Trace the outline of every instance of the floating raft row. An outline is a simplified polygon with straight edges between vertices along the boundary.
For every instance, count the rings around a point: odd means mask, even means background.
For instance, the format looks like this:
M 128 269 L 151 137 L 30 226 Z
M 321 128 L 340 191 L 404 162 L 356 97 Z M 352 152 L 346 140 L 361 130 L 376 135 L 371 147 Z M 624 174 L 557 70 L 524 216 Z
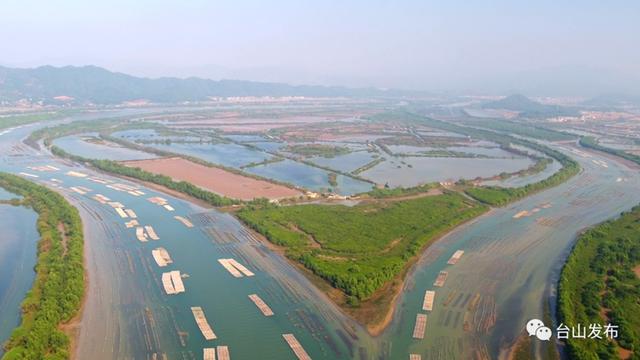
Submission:
M 420 360 L 422 359 L 421 355 L 417 354 L 410 354 L 409 356 L 409 360 Z
M 228 258 L 230 259 L 218 259 L 218 262 L 230 273 L 235 277 L 239 278 L 245 276 L 250 277 L 256 275 L 234 259 Z
M 93 191 L 90 189 L 85 187 L 79 186 L 75 187 L 70 187 L 71 190 L 82 195 L 88 194 L 86 193 Z
M 230 354 L 227 346 L 218 346 L 217 349 L 217 354 L 218 360 L 230 360 Z
M 58 183 L 63 183 L 63 181 L 55 178 L 53 178 L 49 179 L 53 182 Z
M 101 204 L 106 204 L 107 202 L 108 201 L 104 199 L 99 196 L 99 194 L 93 197 L 93 199 Z
M 216 349 L 214 348 L 204 348 L 203 351 L 203 360 L 216 360 Z
M 416 319 L 416 321 L 413 333 L 413 338 L 418 339 L 423 339 L 426 327 L 427 317 L 427 315 L 423 314 L 417 314 Z
M 170 205 L 169 204 L 167 199 L 160 197 L 152 197 L 147 200 L 155 204 L 163 207 L 168 211 L 175 211 L 175 209 Z
M 423 307 L 422 305 L 423 310 L 428 311 L 432 311 L 435 295 L 435 291 L 430 290 L 426 290 L 425 293 L 423 303 Z
M 19 174 L 27 177 L 38 178 L 40 177 L 37 175 L 32 174 L 24 172 L 20 172 Z
M 218 259 L 218 262 L 233 276 L 237 278 L 243 277 L 242 273 L 239 271 L 233 266 L 228 262 L 228 259 Z
M 59 171 L 60 169 L 56 167 L 49 165 L 46 165 L 42 166 L 29 166 L 26 168 L 36 171 L 44 172 L 55 171 Z
M 93 198 L 97 201 L 103 204 L 107 204 L 110 200 L 109 198 L 101 194 L 96 194 Z
M 434 281 L 434 286 L 440 287 L 444 286 L 446 280 L 448 276 L 448 272 L 446 271 L 440 271 L 440 272 L 437 277 L 435 283 Z
M 148 238 L 147 234 L 145 232 L 143 227 L 137 227 L 136 230 L 136 236 L 139 241 L 143 242 L 147 242 L 148 241 L 147 237 Z
M 148 225 L 144 227 L 144 228 L 147 233 L 152 240 L 158 240 L 160 239 L 157 235 L 153 227 L 149 225 Z
M 183 284 L 181 276 L 179 271 L 175 270 L 176 271 L 166 272 L 162 274 L 162 281 L 165 292 L 169 295 L 177 294 L 180 293 L 185 292 L 184 284 Z
M 97 177 L 89 177 L 88 180 L 89 180 L 96 183 L 104 184 L 108 184 L 111 182 L 107 180 Z
M 182 223 L 187 227 L 191 228 L 194 227 L 193 223 L 187 219 L 181 216 L 174 216 L 174 218 Z
M 172 282 L 171 275 L 169 272 L 166 272 L 162 274 L 162 278 L 161 278 L 165 292 L 169 295 L 177 294 L 176 293 L 176 292 Z
M 293 334 L 283 334 L 283 337 L 299 360 L 311 360 L 311 358 L 304 349 L 298 341 Z
M 248 296 L 265 316 L 273 316 L 274 314 L 271 308 L 256 294 L 252 294 Z
M 114 208 L 124 208 L 124 205 L 122 203 L 118 202 L 108 202 L 108 205 Z
M 77 193 L 83 195 L 87 193 L 76 187 L 70 187 L 69 189 Z
M 457 263 L 460 259 L 463 256 L 464 252 L 463 250 L 457 250 L 451 257 L 448 261 L 447 263 L 450 265 L 453 265 Z
M 126 229 L 127 228 L 131 228 L 135 227 L 139 225 L 139 222 L 135 219 L 132 220 L 128 222 L 125 222 Z
M 175 291 L 178 293 L 185 292 L 185 289 L 180 272 L 180 271 L 175 270 L 170 272 Z
M 116 186 L 116 187 L 126 191 L 130 191 L 137 190 L 137 187 L 135 186 L 128 185 L 120 183 L 117 183 L 113 185 Z
M 195 320 L 199 328 L 203 335 L 206 340 L 213 340 L 217 338 L 217 337 L 211 328 L 201 307 L 191 307 L 192 312 Z
M 530 216 L 532 214 L 529 211 L 525 210 L 524 210 L 517 213 L 513 216 L 514 219 L 518 219 L 524 217 Z
M 140 191 L 137 187 L 124 184 L 120 183 L 116 183 L 112 184 L 106 185 L 106 187 L 114 190 L 122 192 L 126 192 L 136 196 L 144 195 L 144 192 Z
M 608 165 L 605 161 L 601 160 L 592 160 L 593 163 L 599 165 L 603 167 L 608 168 Z
M 137 218 L 137 214 L 131 209 L 126 209 L 124 210 L 129 217 L 134 219 Z
M 255 275 L 254 273 L 249 270 L 244 266 L 238 262 L 234 259 L 230 258 L 231 259 L 227 259 L 229 263 L 235 267 L 237 269 L 242 272 L 245 276 L 250 277 Z
M 152 250 L 152 255 L 158 266 L 163 267 L 167 266 L 169 264 L 173 263 L 173 262 L 167 250 L 161 247 L 156 249 Z
M 89 175 L 80 172 L 72 171 L 68 171 L 66 174 L 66 175 L 74 177 L 84 178 L 88 176 Z
M 128 216 L 126 212 L 121 208 L 117 207 L 118 208 L 114 208 L 114 209 L 121 218 L 128 218 Z
M 152 197 L 147 200 L 155 204 L 160 205 L 162 206 L 167 204 L 168 202 L 168 200 L 161 197 Z

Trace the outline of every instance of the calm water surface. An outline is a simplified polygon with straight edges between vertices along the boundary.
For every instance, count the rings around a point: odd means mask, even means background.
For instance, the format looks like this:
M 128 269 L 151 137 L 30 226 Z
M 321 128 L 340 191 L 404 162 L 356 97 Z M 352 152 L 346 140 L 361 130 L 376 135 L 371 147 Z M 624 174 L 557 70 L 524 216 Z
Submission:
M 39 237 L 36 227 L 37 214 L 33 210 L 22 207 L 17 207 L 9 205 L 0 205 L 0 254 L 0 271 L 3 275 L 0 279 L 0 343 L 4 343 L 10 336 L 12 331 L 20 322 L 20 304 L 31 287 L 35 276 L 36 250 Z M 13 198 L 17 197 L 0 189 L 0 198 Z M 0 348 L 0 355 L 4 352 Z

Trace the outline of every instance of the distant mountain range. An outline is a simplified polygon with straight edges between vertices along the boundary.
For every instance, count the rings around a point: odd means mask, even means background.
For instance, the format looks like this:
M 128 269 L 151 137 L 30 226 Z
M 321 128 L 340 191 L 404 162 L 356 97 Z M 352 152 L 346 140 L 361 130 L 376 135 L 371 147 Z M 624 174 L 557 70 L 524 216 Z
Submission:
M 46 66 L 28 69 L 0 67 L 0 101 L 11 102 L 26 99 L 33 102 L 40 101 L 48 103 L 72 102 L 77 103 L 113 104 L 142 99 L 153 102 L 168 103 L 191 101 L 203 101 L 213 97 L 246 96 L 297 96 L 320 97 L 375 97 L 386 96 L 395 97 L 425 95 L 421 92 L 370 88 L 355 88 L 320 86 L 295 86 L 286 84 L 232 80 L 213 80 L 198 78 L 144 78 L 113 72 L 94 66 L 77 67 L 73 66 L 60 67 Z
M 488 102 L 483 104 L 482 107 L 486 109 L 501 109 L 520 112 L 520 116 L 527 117 L 538 117 L 561 116 L 567 116 L 574 115 L 578 112 L 574 109 L 567 107 L 555 105 L 547 105 L 532 100 L 521 94 L 514 94 L 499 100 Z

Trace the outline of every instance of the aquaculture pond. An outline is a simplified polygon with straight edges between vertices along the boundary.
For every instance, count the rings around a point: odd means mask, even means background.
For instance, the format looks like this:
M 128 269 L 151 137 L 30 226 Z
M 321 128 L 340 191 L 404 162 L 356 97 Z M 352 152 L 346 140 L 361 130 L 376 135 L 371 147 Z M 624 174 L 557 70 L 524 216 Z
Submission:
M 640 143 L 634 144 L 631 140 L 627 139 L 605 138 L 598 139 L 600 145 L 610 148 L 621 150 L 629 152 L 636 152 L 640 151 Z
M 315 164 L 344 172 L 351 172 L 375 160 L 377 154 L 365 151 L 356 151 L 351 153 L 330 158 L 318 156 L 307 159 Z
M 487 358 L 509 358 L 509 353 L 530 318 L 543 318 L 545 306 L 551 303 L 551 314 L 555 313 L 555 291 L 559 272 L 577 234 L 585 228 L 614 216 L 640 202 L 638 172 L 591 151 L 587 157 L 576 157 L 584 171 L 562 184 L 495 210 L 445 236 L 427 249 L 409 276 L 392 324 L 387 333 L 394 336 L 389 359 L 403 359 L 409 353 L 421 354 L 423 359 L 470 359 L 479 353 L 485 353 Z M 417 313 L 421 313 L 426 290 L 436 291 L 433 310 L 429 312 L 425 336 L 420 342 L 411 337 Z M 548 353 L 542 342 L 532 343 L 532 359 L 546 358 Z M 448 276 L 442 288 L 433 285 L 440 271 L 447 271 Z M 458 248 L 464 251 L 462 258 L 453 266 L 447 261 Z M 608 169 L 594 163 L 592 159 L 609 162 Z M 629 181 L 616 182 L 616 178 L 625 178 Z
M 53 164 L 61 170 L 49 173 L 38 172 L 37 181 L 52 186 L 51 177 L 64 181 L 58 187 L 81 212 L 86 231 L 85 246 L 89 283 L 75 356 L 79 359 L 199 359 L 205 347 L 228 346 L 233 359 L 296 359 L 282 335 L 292 333 L 313 359 L 406 359 L 410 353 L 419 354 L 425 359 L 468 359 L 479 353 L 488 358 L 506 358 L 527 320 L 544 316 L 544 303 L 553 305 L 557 274 L 579 231 L 628 209 L 640 201 L 638 172 L 596 152 L 569 153 L 579 159 L 583 171 L 567 182 L 488 213 L 434 242 L 407 275 L 391 325 L 380 336 L 370 337 L 340 311 L 283 257 L 259 240 L 230 214 L 189 204 L 183 200 L 142 187 L 143 196 L 136 196 L 90 180 L 90 176 L 100 176 L 112 183 L 132 183 L 61 161 L 19 144 L 29 131 L 18 130 L 0 137 L 0 169 L 15 172 L 33 172 L 27 166 Z M 143 242 L 136 240 L 135 229 L 126 227 L 125 222 L 108 204 L 103 204 L 92 197 L 102 194 L 136 212 L 141 225 L 153 226 L 161 239 Z M 418 340 L 412 337 L 417 314 L 421 313 L 426 289 L 436 291 L 433 310 L 429 312 L 424 339 Z M 162 273 L 175 270 L 181 272 L 186 292 L 175 295 L 165 295 L 161 281 Z M 205 341 L 189 309 L 193 306 L 201 306 L 218 339 Z M 235 278 L 216 260 L 234 258 L 252 271 L 255 276 Z M 150 252 L 158 247 L 166 248 L 174 263 L 158 268 Z M 249 298 L 249 294 L 258 294 L 275 313 L 265 317 Z M 171 204 L 173 211 L 152 203 L 148 198 L 162 196 Z M 443 287 L 434 287 L 434 280 L 442 270 L 449 272 Z M 456 250 L 464 250 L 464 255 L 454 266 L 447 261 Z M 84 186 L 93 190 L 84 195 L 71 191 L 70 186 Z M 537 359 L 546 355 L 539 343 L 531 348 Z M 175 219 L 176 215 L 185 217 L 195 225 L 192 229 Z M 69 175 L 69 170 L 90 174 L 85 178 Z M 0 226 L 6 217 L 0 211 Z
M 99 159 L 115 160 L 119 161 L 124 160 L 136 160 L 156 158 L 157 156 L 153 154 L 127 148 L 117 144 L 99 139 L 97 133 L 86 133 L 84 134 L 74 135 L 62 137 L 54 140 L 53 143 L 67 152 L 71 154 L 77 155 L 88 158 Z
M 421 130 L 423 131 L 418 131 L 419 134 L 424 137 L 448 137 L 463 138 L 467 138 L 467 136 L 461 134 L 450 132 L 436 130 L 432 131 L 427 131 Z
M 11 193 L 7 191 L 2 188 L 0 188 L 0 200 L 9 200 L 15 198 L 19 198 L 19 196 Z
M 158 133 L 155 129 L 133 129 L 129 130 L 119 131 L 112 133 L 112 136 L 116 137 L 132 142 L 167 141 L 176 141 L 178 142 L 206 140 L 210 138 L 205 137 L 182 135 L 162 135 Z
M 428 155 L 429 152 L 450 152 L 463 153 L 468 157 L 474 157 L 511 158 L 520 157 L 513 153 L 504 150 L 496 146 L 460 146 L 438 147 L 422 147 L 407 145 L 388 145 L 389 150 L 395 154 L 422 155 Z
M 259 135 L 241 134 L 231 134 L 229 135 L 225 135 L 224 137 L 237 142 L 263 142 L 269 140 L 263 136 Z
M 484 185 L 495 185 L 505 187 L 518 187 L 543 180 L 549 177 L 553 174 L 561 169 L 563 167 L 558 161 L 554 160 L 550 163 L 549 163 L 543 171 L 533 174 L 521 176 L 513 176 L 503 180 L 488 180 L 483 182 Z
M 390 135 L 374 134 L 347 134 L 343 135 L 330 135 L 331 141 L 339 141 L 353 143 L 362 143 L 373 142 L 380 139 L 390 137 L 392 136 Z
M 259 148 L 266 151 L 275 152 L 279 151 L 282 147 L 286 146 L 286 144 L 281 142 L 265 141 L 261 141 L 263 142 L 252 142 L 251 145 Z
M 36 227 L 37 214 L 30 209 L 8 205 L 0 205 L 0 227 L 2 231 L 0 237 L 0 270 L 3 275 L 0 279 L 0 329 L 0 342 L 4 343 L 10 336 L 12 331 L 20 322 L 20 305 L 31 286 L 35 277 L 34 267 L 36 262 L 37 244 L 39 237 Z M 18 197 L 0 189 L 0 199 L 8 199 Z M 4 351 L 0 347 L 0 356 Z
M 205 143 L 172 143 L 171 145 L 159 144 L 152 144 L 151 146 L 158 149 L 172 152 L 195 157 L 205 160 L 212 163 L 230 167 L 238 168 L 251 163 L 257 163 L 272 159 L 273 156 L 264 152 L 252 149 L 245 146 L 232 143 L 209 144 Z
M 423 183 L 435 182 L 447 180 L 472 179 L 479 177 L 490 177 L 505 172 L 515 172 L 526 168 L 533 164 L 533 161 L 527 158 L 505 159 L 463 158 L 440 158 L 418 157 L 404 157 L 400 158 L 392 157 L 370 169 L 363 172 L 359 175 L 381 184 L 388 184 L 393 187 L 404 186 L 413 186 Z
M 350 195 L 371 190 L 372 184 L 359 180 L 341 175 L 336 176 L 337 187 L 329 184 L 329 172 L 301 163 L 286 159 L 279 162 L 247 168 L 246 171 L 254 174 L 299 186 L 314 191 L 325 191 L 330 188 L 336 193 L 343 195 Z

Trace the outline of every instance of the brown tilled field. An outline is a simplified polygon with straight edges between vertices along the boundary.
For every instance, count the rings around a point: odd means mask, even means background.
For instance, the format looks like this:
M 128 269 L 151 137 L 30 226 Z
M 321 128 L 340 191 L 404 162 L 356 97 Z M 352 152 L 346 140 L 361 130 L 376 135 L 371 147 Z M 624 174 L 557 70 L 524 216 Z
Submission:
M 255 198 L 264 197 L 271 199 L 278 199 L 298 196 L 302 194 L 300 191 L 276 184 L 232 173 L 222 169 L 202 165 L 177 157 L 175 158 L 166 158 L 149 160 L 131 161 L 124 162 L 125 166 L 138 167 L 149 172 L 168 176 L 178 181 L 186 181 L 209 191 L 232 198 L 244 200 L 250 200 Z

